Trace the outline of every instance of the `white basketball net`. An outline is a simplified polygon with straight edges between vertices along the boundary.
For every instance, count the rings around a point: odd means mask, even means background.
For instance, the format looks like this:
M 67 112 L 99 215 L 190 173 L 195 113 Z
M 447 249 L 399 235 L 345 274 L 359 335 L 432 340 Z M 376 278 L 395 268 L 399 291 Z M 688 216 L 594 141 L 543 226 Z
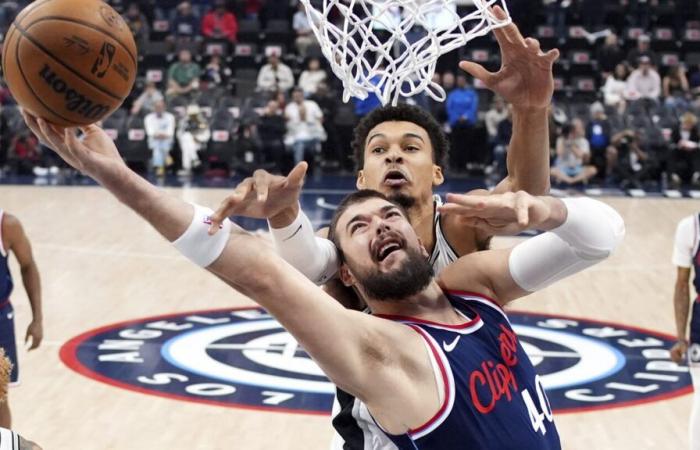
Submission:
M 472 0 L 474 11 L 462 17 L 457 13 L 456 0 L 301 0 L 305 7 L 310 24 L 324 54 L 336 76 L 342 81 L 344 88 L 343 100 L 347 102 L 351 96 L 365 100 L 370 93 L 375 93 L 383 105 L 390 103 L 396 105 L 401 97 L 410 97 L 424 91 L 437 101 L 444 101 L 446 97 L 444 89 L 432 80 L 438 58 L 442 55 L 458 48 L 475 38 L 485 35 L 493 29 L 508 25 L 511 21 L 505 2 L 501 0 Z M 489 8 L 498 4 L 506 11 L 507 19 L 503 20 L 496 17 Z M 330 23 L 334 7 L 341 19 L 335 23 Z

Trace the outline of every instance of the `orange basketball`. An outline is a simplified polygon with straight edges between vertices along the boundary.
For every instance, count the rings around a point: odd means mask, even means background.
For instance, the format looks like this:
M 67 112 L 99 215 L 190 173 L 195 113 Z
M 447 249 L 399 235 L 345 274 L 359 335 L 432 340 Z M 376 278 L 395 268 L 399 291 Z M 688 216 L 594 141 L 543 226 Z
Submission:
M 2 65 L 5 80 L 18 104 L 35 115 L 62 126 L 75 126 L 93 123 L 110 114 L 120 106 L 131 90 L 136 76 L 137 64 L 137 50 L 131 31 L 120 15 L 107 4 L 99 0 L 39 0 L 32 3 L 19 13 L 7 33 L 2 54 Z

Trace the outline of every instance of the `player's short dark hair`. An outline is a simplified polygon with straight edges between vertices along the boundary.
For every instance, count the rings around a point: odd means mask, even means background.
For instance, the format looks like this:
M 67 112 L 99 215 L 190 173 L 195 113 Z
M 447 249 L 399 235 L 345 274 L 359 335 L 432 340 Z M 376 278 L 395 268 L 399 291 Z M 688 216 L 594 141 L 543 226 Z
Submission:
M 433 161 L 438 165 L 442 166 L 447 157 L 449 150 L 449 142 L 439 123 L 431 114 L 419 107 L 406 104 L 400 104 L 396 106 L 386 106 L 375 109 L 361 120 L 355 129 L 352 145 L 356 165 L 358 170 L 362 169 L 364 162 L 365 143 L 370 131 L 381 123 L 392 121 L 402 121 L 414 123 L 426 131 L 431 141 L 433 153 Z
M 410 220 L 407 211 L 399 204 L 393 201 L 383 194 L 377 191 L 369 189 L 364 189 L 350 194 L 343 199 L 334 213 L 329 226 L 328 238 L 337 248 L 341 263 L 345 261 L 344 255 L 341 248 L 336 229 L 339 219 L 348 208 L 354 204 L 361 203 L 370 199 L 377 198 L 384 200 L 395 205 L 400 210 L 407 220 Z

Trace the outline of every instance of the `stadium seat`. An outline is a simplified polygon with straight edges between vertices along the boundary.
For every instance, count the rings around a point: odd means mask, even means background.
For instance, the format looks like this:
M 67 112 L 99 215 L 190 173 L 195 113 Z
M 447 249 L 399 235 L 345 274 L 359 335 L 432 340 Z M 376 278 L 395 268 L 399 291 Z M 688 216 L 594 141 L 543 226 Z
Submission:
M 254 42 L 259 40 L 260 38 L 261 29 L 259 21 L 256 19 L 247 19 L 238 21 L 238 29 L 237 38 L 239 42 Z
M 267 43 L 291 43 L 294 39 L 294 34 L 291 28 L 288 20 L 269 20 L 264 31 L 264 41 Z

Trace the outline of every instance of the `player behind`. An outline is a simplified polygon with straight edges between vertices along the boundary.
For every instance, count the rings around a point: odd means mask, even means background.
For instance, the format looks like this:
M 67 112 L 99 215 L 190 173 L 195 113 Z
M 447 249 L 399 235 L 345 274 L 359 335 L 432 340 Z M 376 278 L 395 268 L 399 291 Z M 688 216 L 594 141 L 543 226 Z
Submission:
M 700 247 L 700 214 L 695 214 L 681 220 L 677 227 L 673 255 L 673 264 L 677 266 L 677 271 L 674 295 L 674 306 L 678 341 L 671 350 L 672 359 L 677 363 L 681 363 L 686 353 L 694 388 L 694 397 L 690 420 L 690 449 L 695 450 L 700 450 Z M 690 286 L 691 267 L 694 272 L 694 278 L 695 298 L 691 301 Z M 688 319 L 690 311 L 690 327 Z
M 19 264 L 23 283 L 30 302 L 32 313 L 32 320 L 27 328 L 25 336 L 25 343 L 31 339 L 30 350 L 38 348 L 43 338 L 42 311 L 40 276 L 32 252 L 30 243 L 19 220 L 14 216 L 0 210 L 0 345 L 5 351 L 13 365 L 10 381 L 17 384 L 19 374 L 14 325 L 14 311 L 10 301 L 10 295 L 13 289 L 13 281 L 9 268 L 9 253 L 13 253 Z M 11 413 L 8 399 L 0 404 L 0 427 L 11 428 Z
M 343 260 L 339 273 L 343 283 L 356 289 L 376 316 L 346 309 L 284 261 L 263 241 L 226 220 L 216 235 L 208 235 L 211 210 L 187 204 L 162 192 L 126 167 L 112 140 L 97 126 L 85 127 L 83 142 L 78 141 L 75 129 L 61 130 L 25 114 L 29 127 L 74 167 L 92 177 L 151 224 L 182 253 L 267 309 L 295 338 L 336 385 L 361 400 L 366 410 L 400 449 L 442 450 L 455 448 L 541 450 L 561 448 L 543 387 L 501 308 L 505 304 L 599 262 L 609 256 L 625 233 L 620 215 L 606 205 L 588 198 L 560 200 L 549 197 L 534 197 L 523 192 L 486 196 L 452 195 L 440 210 L 465 217 L 480 228 L 510 234 L 531 228 L 550 230 L 511 249 L 479 252 L 460 258 L 435 279 L 426 252 L 402 208 L 375 191 L 362 191 L 346 198 L 334 216 L 330 236 L 338 246 Z M 304 162 L 288 178 L 288 184 L 302 184 Z M 259 217 L 255 200 L 241 212 L 251 217 Z
M 10 430 L 5 428 L 0 428 L 0 450 L 42 450 L 39 446 L 33 442 L 27 440 Z M 5 354 L 4 349 L 0 348 L 0 402 L 5 402 L 7 399 L 7 391 L 13 366 L 11 362 Z

